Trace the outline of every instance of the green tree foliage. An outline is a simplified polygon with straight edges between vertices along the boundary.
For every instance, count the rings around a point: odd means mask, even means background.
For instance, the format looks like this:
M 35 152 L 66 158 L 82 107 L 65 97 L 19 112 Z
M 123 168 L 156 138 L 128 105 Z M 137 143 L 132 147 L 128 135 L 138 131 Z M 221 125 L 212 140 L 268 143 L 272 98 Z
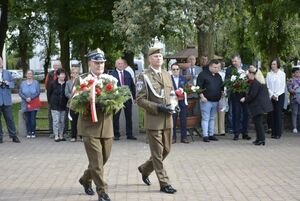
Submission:
M 296 13 L 289 10 L 290 6 L 289 5 L 294 1 L 285 0 L 261 1 L 257 1 L 253 0 L 248 2 L 249 6 L 249 10 L 251 14 L 252 18 L 250 25 L 251 27 L 251 34 L 252 34 L 257 46 L 261 53 L 262 59 L 267 63 L 272 59 L 276 57 L 281 57 L 286 59 L 291 54 L 292 54 L 297 36 L 299 39 L 299 28 L 298 33 L 295 25 L 299 20 Z
M 192 0 L 151 0 L 147 1 L 137 0 L 122 0 L 115 3 L 115 10 L 113 11 L 115 30 L 122 39 L 123 45 L 127 48 L 137 51 L 143 50 L 151 44 L 153 38 L 157 37 L 166 41 L 178 41 L 177 39 L 184 41 L 187 36 L 187 30 L 191 29 L 198 34 L 198 42 L 199 54 L 208 54 L 211 59 L 216 47 L 217 53 L 229 58 L 232 53 L 240 53 L 243 59 L 246 63 L 250 63 L 256 58 L 267 60 L 273 57 L 293 54 L 297 51 L 295 45 L 299 39 L 295 25 L 298 20 L 298 32 L 299 34 L 299 16 L 295 13 L 299 13 L 299 5 L 299 1 L 291 0 L 257 1 L 259 0 L 215 0 L 211 1 L 205 0 L 200 1 Z
M 173 36 L 178 36 L 182 37 L 184 33 L 182 30 L 188 30 L 191 23 L 186 14 L 186 10 L 185 1 L 181 0 L 150 0 L 146 1 L 142 0 L 122 0 L 115 3 L 115 8 L 113 12 L 115 32 L 122 40 L 122 42 L 124 49 L 136 52 L 145 51 L 154 41 L 152 40 L 156 37 L 163 39 Z
M 83 70 L 84 72 L 88 71 L 87 67 L 85 55 L 88 51 L 99 47 L 104 50 L 108 59 L 108 66 L 112 64 L 117 54 L 114 54 L 118 48 L 117 39 L 113 37 L 112 32 L 113 27 L 112 20 L 112 16 L 111 12 L 113 7 L 113 1 L 109 0 L 98 1 L 94 0 L 75 0 L 70 3 L 70 1 L 64 0 L 59 1 L 53 0 L 48 0 L 49 12 L 56 17 L 54 17 L 54 26 L 58 33 L 61 49 L 61 59 L 63 64 L 68 65 L 70 56 L 69 52 L 72 52 L 72 57 L 81 60 L 83 65 Z M 71 43 L 73 47 L 69 47 Z
M 227 7 L 228 2 L 230 3 L 233 1 L 220 1 L 216 0 L 212 1 L 206 0 L 201 1 L 191 0 L 152 0 L 148 1 L 136 0 L 122 0 L 115 3 L 115 10 L 113 11 L 115 30 L 123 40 L 123 44 L 125 48 L 137 51 L 143 50 L 153 43 L 152 39 L 156 37 L 163 39 L 173 41 L 169 38 L 178 38 L 191 44 L 191 40 L 185 40 L 191 35 L 189 30 L 192 30 L 198 34 L 199 55 L 208 54 L 211 58 L 214 53 L 214 46 L 213 44 L 216 31 L 220 22 L 226 15 L 221 14 Z
M 9 40 L 9 51 L 13 53 L 17 56 L 20 57 L 19 68 L 22 68 L 24 75 L 28 68 L 28 59 L 32 56 L 32 52 L 33 48 L 40 36 L 39 34 L 40 32 L 41 26 L 43 26 L 42 16 L 43 14 L 40 9 L 40 5 L 39 5 L 38 1 L 32 0 L 24 0 L 22 1 L 15 1 L 14 5 L 9 11 L 8 16 L 10 37 Z

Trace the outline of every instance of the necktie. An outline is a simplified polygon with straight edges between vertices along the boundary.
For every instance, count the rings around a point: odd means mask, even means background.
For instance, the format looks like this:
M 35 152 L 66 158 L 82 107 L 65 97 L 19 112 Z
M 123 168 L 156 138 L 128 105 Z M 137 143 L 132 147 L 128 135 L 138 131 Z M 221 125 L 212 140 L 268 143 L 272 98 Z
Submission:
M 159 71 L 157 74 L 161 80 L 161 73 Z
M 194 70 L 193 72 L 194 68 L 191 68 L 191 74 L 193 78 L 194 74 Z
M 56 80 L 57 78 L 56 69 L 53 74 L 53 80 Z
M 121 71 L 120 74 L 121 74 L 121 78 L 120 83 L 121 81 L 121 85 L 122 87 L 125 83 L 123 71 Z

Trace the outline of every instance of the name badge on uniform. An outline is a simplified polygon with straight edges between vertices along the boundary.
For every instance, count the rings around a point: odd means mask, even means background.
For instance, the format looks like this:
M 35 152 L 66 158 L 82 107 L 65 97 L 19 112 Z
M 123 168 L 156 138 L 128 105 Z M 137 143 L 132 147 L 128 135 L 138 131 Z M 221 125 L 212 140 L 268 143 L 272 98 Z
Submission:
M 142 90 L 144 86 L 144 82 L 140 80 L 138 80 L 136 84 L 136 89 L 137 91 L 141 91 Z

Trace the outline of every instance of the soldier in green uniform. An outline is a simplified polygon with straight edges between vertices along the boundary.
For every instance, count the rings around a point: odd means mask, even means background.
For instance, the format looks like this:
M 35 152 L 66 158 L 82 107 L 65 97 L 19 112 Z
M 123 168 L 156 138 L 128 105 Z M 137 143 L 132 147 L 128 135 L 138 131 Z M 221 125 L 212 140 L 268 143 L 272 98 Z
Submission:
M 107 193 L 107 185 L 103 178 L 104 174 L 104 166 L 108 159 L 110 155 L 112 146 L 113 138 L 113 126 L 112 115 L 107 115 L 103 113 L 101 109 L 97 108 L 97 112 L 98 122 L 93 123 L 90 114 L 84 115 L 79 115 L 78 126 L 78 132 L 83 138 L 85 148 L 89 162 L 88 169 L 87 168 L 79 181 L 84 188 L 86 194 L 91 195 L 95 194 L 92 188 L 92 179 L 96 186 L 96 191 L 98 195 L 98 201 L 111 201 Z M 90 70 L 90 72 L 81 76 L 75 81 L 75 85 L 79 84 L 81 79 L 83 79 L 89 75 L 92 75 L 96 80 L 100 75 L 104 73 L 105 61 L 104 52 L 99 49 L 88 53 L 88 63 Z
M 155 170 L 157 176 L 160 184 L 160 191 L 163 192 L 172 194 L 177 191 L 169 184 L 169 179 L 163 165 L 163 161 L 170 151 L 172 139 L 172 114 L 174 110 L 171 105 L 170 96 L 171 92 L 174 91 L 172 81 L 170 75 L 166 70 L 162 69 L 163 59 L 161 52 L 161 48 L 153 48 L 155 47 L 149 49 L 148 56 L 150 66 L 140 75 L 136 85 L 137 93 L 137 104 L 144 109 L 145 114 L 144 117 L 144 125 L 148 137 L 151 154 L 151 158 L 137 168 L 142 175 L 142 179 L 145 184 L 150 185 L 149 175 Z

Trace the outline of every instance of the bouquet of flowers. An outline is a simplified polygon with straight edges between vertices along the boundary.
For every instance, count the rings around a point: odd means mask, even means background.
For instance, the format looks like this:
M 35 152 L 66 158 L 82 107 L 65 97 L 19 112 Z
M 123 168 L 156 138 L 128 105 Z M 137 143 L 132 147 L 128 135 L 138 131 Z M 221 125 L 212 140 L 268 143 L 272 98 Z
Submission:
M 198 95 L 202 93 L 205 89 L 201 89 L 199 86 L 195 86 L 188 83 L 188 84 L 185 85 L 183 89 L 183 91 L 187 93 L 188 96 L 195 94 Z
M 106 74 L 102 74 L 97 81 L 93 76 L 89 75 L 83 79 L 80 78 L 80 84 L 75 86 L 76 90 L 73 97 L 69 100 L 70 109 L 71 109 L 81 114 L 86 114 L 91 113 L 92 121 L 97 123 L 96 107 L 100 107 L 104 113 L 109 114 L 113 114 L 119 111 L 124 105 L 127 100 L 131 98 L 131 92 L 127 86 L 123 87 L 118 87 L 117 84 L 118 80 L 112 76 Z
M 246 72 L 242 71 L 244 72 L 239 73 L 237 69 L 235 68 L 232 69 L 232 74 L 230 78 L 230 79 L 225 80 L 224 85 L 227 89 L 229 93 L 244 93 L 248 91 L 250 84 L 248 81 L 247 77 Z

